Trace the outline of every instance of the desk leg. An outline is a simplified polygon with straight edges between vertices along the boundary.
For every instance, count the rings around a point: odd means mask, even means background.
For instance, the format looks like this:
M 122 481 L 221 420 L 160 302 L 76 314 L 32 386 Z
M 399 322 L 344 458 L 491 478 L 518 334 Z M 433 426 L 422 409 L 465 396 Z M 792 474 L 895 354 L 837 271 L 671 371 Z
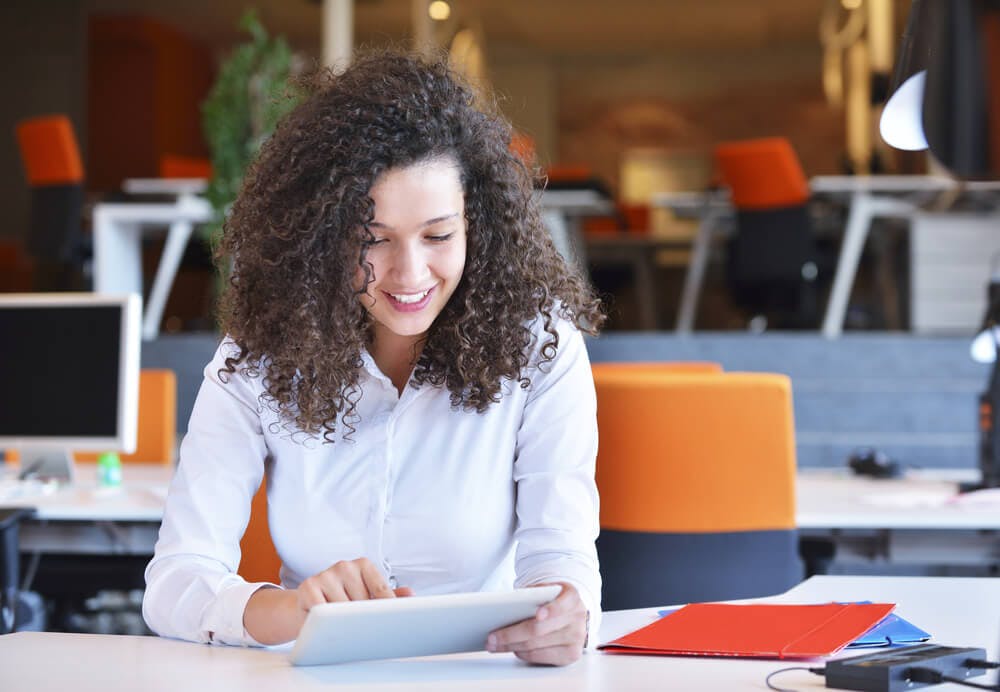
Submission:
M 707 210 L 702 217 L 695 240 L 682 292 L 676 329 L 677 333 L 689 333 L 693 331 L 699 299 L 709 258 L 712 236 L 716 226 L 723 215 L 717 211 Z
M 657 330 L 658 317 L 657 294 L 655 289 L 654 268 L 655 250 L 642 251 L 640 248 L 641 256 L 633 259 L 633 269 L 635 273 L 635 284 L 637 293 L 636 297 L 639 309 L 639 318 L 640 328 L 644 330 Z
M 873 219 L 877 216 L 897 216 L 906 217 L 912 214 L 914 206 L 907 201 L 891 198 L 879 198 L 864 192 L 854 192 L 852 199 L 844 237 L 828 304 L 822 327 L 822 334 L 828 338 L 836 338 L 841 335 L 851 290 L 855 279 L 859 262 Z
M 142 296 L 141 238 L 135 225 L 115 219 L 113 213 L 97 204 L 94 211 L 94 291 L 101 293 L 136 293 Z
M 166 302 L 184 252 L 193 230 L 193 223 L 186 221 L 177 221 L 170 225 L 150 294 L 143 316 L 142 335 L 144 340 L 151 340 L 157 337 Z

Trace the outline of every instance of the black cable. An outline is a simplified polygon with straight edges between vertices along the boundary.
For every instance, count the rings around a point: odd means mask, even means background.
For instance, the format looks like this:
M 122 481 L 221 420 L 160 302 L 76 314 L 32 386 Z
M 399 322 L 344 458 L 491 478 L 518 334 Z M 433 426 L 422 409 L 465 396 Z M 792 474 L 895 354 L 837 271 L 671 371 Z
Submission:
M 963 663 L 964 666 L 968 668 L 989 670 L 990 669 L 995 669 L 1000 668 L 1000 662 L 987 661 L 976 659 L 966 659 Z
M 969 681 L 965 679 L 948 676 L 934 669 L 923 667 L 914 667 L 906 670 L 904 674 L 905 679 L 914 682 L 922 682 L 932 684 L 939 684 L 943 682 L 949 682 L 978 689 L 995 691 L 1000 690 L 1000 684 L 996 685 L 982 684 Z M 967 661 L 966 663 L 976 663 L 978 667 L 982 667 L 990 662 L 983 661 Z
M 805 671 L 820 675 L 824 675 L 824 668 L 814 668 L 799 666 L 794 667 L 788 667 L 771 672 L 765 679 L 765 683 L 768 688 L 777 692 L 798 692 L 789 688 L 783 688 L 774 686 L 770 681 L 772 677 L 778 674 L 791 671 Z

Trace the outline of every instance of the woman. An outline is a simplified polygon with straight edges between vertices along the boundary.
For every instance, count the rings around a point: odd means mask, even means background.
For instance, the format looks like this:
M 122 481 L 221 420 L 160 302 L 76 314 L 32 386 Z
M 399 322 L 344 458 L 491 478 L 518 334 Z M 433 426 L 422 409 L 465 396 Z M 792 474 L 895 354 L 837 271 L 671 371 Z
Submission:
M 527 168 L 508 150 L 511 129 L 503 119 L 477 107 L 474 94 L 442 63 L 392 52 L 361 57 L 340 76 L 326 75 L 262 148 L 226 223 L 220 255 L 233 258 L 232 278 L 222 302 L 222 325 L 227 336 L 207 368 L 181 451 L 154 557 L 148 568 L 144 615 L 151 629 L 165 636 L 232 644 L 272 644 L 294 639 L 310 606 L 323 602 L 562 584 L 561 595 L 529 620 L 491 633 L 486 647 L 538 663 L 565 664 L 576 660 L 598 621 L 600 582 L 594 544 L 598 528 L 594 465 L 597 444 L 594 391 L 581 331 L 594 332 L 603 319 L 591 290 L 558 256 L 540 221 Z M 250 501 L 266 470 L 270 528 L 282 562 L 281 585 L 245 583 L 236 573 Z

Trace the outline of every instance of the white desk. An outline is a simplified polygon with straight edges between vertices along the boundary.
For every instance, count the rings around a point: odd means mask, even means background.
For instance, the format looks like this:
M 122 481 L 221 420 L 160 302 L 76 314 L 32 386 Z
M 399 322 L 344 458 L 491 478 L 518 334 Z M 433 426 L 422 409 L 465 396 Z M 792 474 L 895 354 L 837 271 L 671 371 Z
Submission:
M 77 479 L 73 485 L 62 487 L 55 491 L 20 495 L 3 492 L 5 486 L 0 482 L 0 507 L 34 507 L 38 511 L 32 519 L 23 523 L 19 532 L 19 545 L 23 552 L 58 552 L 65 553 L 150 555 L 157 538 L 166 498 L 166 490 L 173 473 L 173 466 L 154 464 L 123 464 L 123 486 L 112 489 L 100 488 L 97 483 L 96 463 L 76 463 Z
M 197 195 L 205 189 L 206 181 L 137 179 L 124 182 L 125 191 L 136 193 L 177 194 L 176 200 L 167 202 L 117 202 L 96 204 L 93 211 L 94 253 L 94 290 L 103 293 L 143 293 L 141 240 L 143 233 L 168 227 L 167 237 L 143 316 L 142 337 L 147 340 L 157 337 L 166 301 L 182 257 L 195 225 L 212 220 L 213 212 L 207 201 Z
M 830 539 L 836 545 L 839 558 L 848 562 L 855 560 L 871 565 L 934 565 L 982 567 L 1000 563 L 1000 490 L 957 497 L 958 482 L 976 480 L 978 472 L 914 471 L 903 479 L 884 480 L 852 476 L 847 470 L 816 470 L 800 471 L 797 480 L 797 520 L 800 536 Z
M 538 198 L 541 208 L 542 218 L 560 254 L 570 263 L 576 265 L 586 272 L 586 252 L 581 225 L 581 219 L 588 216 L 608 215 L 614 213 L 614 207 L 610 200 L 594 190 L 581 189 L 579 190 L 546 190 L 540 193 Z
M 148 637 L 27 633 L 0 636 L 0 687 L 6 690 L 56 690 L 107 692 L 141 690 L 151 692 L 193 688 L 224 692 L 339 690 L 426 690 L 601 691 L 685 689 L 722 690 L 764 689 L 764 677 L 772 671 L 795 664 L 789 661 L 608 655 L 591 651 L 575 664 L 564 668 L 531 667 L 506 654 L 469 654 L 301 668 L 291 667 L 282 650 L 213 647 Z M 932 633 L 936 643 L 983 647 L 995 661 L 1000 638 L 1000 579 L 816 577 L 769 601 L 810 603 L 834 600 L 869 600 L 898 603 L 896 612 Z M 654 620 L 656 609 L 605 613 L 600 639 L 605 642 Z M 824 689 L 822 677 L 791 671 L 774 680 L 780 686 L 802 689 Z M 978 683 L 995 678 L 993 674 L 975 679 Z M 934 689 L 963 689 L 946 685 Z
M 829 537 L 844 545 L 849 554 L 869 560 L 925 564 L 932 559 L 948 564 L 984 564 L 984 560 L 1000 561 L 1000 504 L 949 503 L 956 493 L 958 481 L 975 480 L 976 471 L 930 470 L 912 473 L 908 479 L 880 480 L 857 477 L 844 470 L 810 469 L 798 473 L 796 521 L 802 535 Z M 152 554 L 173 467 L 156 464 L 124 464 L 122 488 L 109 492 L 97 487 L 95 463 L 77 464 L 78 483 L 49 494 L 21 497 L 3 496 L 0 483 L 0 506 L 36 506 L 36 517 L 21 527 L 21 549 L 102 554 Z
M 849 212 L 830 296 L 821 330 L 826 337 L 835 338 L 842 333 L 847 306 L 863 248 L 874 219 L 886 217 L 910 218 L 917 211 L 922 200 L 942 192 L 964 190 L 981 193 L 1000 192 L 1000 182 L 959 182 L 947 177 L 878 175 L 874 176 L 816 176 L 810 180 L 811 193 L 843 197 L 849 202 Z M 673 210 L 681 216 L 700 208 L 700 223 L 681 299 L 681 305 L 676 330 L 686 334 L 693 330 L 698 301 L 709 254 L 711 239 L 722 219 L 732 215 L 726 190 L 707 193 L 666 193 L 653 196 L 652 204 Z

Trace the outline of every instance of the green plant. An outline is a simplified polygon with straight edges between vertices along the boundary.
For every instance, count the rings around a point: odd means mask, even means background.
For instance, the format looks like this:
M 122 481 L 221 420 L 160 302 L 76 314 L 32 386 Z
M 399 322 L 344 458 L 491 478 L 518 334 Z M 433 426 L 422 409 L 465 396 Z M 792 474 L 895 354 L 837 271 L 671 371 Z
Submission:
M 283 37 L 269 35 L 251 8 L 240 19 L 240 27 L 250 35 L 250 41 L 239 45 L 221 66 L 217 79 L 202 105 L 202 120 L 203 132 L 211 154 L 213 175 L 205 195 L 216 213 L 213 222 L 206 225 L 207 238 L 214 248 L 220 235 L 225 214 L 239 192 L 245 171 L 263 143 L 273 131 L 278 121 L 298 103 L 302 94 L 289 84 L 294 62 L 292 51 Z

